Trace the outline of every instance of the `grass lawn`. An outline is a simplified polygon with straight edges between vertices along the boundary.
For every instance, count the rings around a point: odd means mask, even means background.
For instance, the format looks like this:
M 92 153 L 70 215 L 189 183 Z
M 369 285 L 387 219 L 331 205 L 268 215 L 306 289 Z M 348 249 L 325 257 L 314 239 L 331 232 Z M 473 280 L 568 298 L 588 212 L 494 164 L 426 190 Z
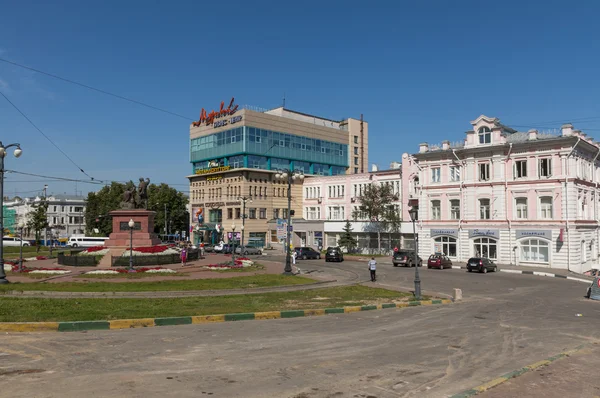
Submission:
M 52 274 L 24 273 L 15 272 L 9 271 L 5 271 L 6 276 L 10 279 L 11 276 L 27 277 L 33 279 L 45 279 L 56 275 Z
M 269 274 L 216 279 L 153 281 L 132 283 L 104 282 L 74 282 L 52 283 L 13 283 L 0 285 L 0 292 L 9 290 L 26 291 L 30 290 L 43 291 L 97 292 L 117 292 L 162 291 L 239 289 L 251 288 L 306 284 L 316 282 L 312 279 L 298 276 L 289 276 Z
M 27 298 L 0 298 L 0 322 L 71 321 L 126 319 L 219 314 L 283 310 L 328 308 L 393 302 L 410 298 L 411 294 L 356 285 L 349 286 L 290 292 L 227 296 L 185 298 L 151 299 L 49 299 Z

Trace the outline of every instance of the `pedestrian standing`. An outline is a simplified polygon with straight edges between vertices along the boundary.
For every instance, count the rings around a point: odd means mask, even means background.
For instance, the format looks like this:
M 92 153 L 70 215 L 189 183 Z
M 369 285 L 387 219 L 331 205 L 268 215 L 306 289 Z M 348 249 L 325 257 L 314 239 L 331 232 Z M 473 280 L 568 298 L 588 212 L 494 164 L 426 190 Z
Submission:
M 187 261 L 187 248 L 184 246 L 181 251 L 181 261 L 183 266 L 185 266 Z
M 368 261 L 368 266 L 370 273 L 371 281 L 374 282 L 376 281 L 376 262 L 374 257 L 373 256 L 369 262 Z
M 200 249 L 201 257 L 204 258 L 205 249 L 204 247 L 204 243 L 201 243 L 200 245 Z
M 296 261 L 297 253 L 295 250 L 292 253 L 292 261 L 293 265 L 296 265 Z

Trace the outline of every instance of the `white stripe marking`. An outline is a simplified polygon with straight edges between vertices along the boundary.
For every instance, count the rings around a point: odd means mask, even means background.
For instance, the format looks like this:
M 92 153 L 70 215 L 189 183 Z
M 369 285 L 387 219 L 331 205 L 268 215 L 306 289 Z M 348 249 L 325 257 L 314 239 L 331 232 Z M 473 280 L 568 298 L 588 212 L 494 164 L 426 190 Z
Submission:
M 572 277 L 567 277 L 566 279 L 575 281 L 584 283 L 591 284 L 593 281 L 583 279 Z
M 500 268 L 500 272 L 514 273 L 518 274 L 522 274 L 524 272 L 520 270 L 501 269 Z

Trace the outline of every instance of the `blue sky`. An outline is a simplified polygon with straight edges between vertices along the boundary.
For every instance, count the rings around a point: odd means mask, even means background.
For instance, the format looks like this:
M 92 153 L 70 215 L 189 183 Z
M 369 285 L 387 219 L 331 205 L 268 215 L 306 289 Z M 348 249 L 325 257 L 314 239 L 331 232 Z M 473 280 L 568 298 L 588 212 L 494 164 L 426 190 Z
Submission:
M 400 161 L 402 152 L 416 152 L 421 141 L 462 140 L 471 120 L 482 114 L 499 117 L 503 123 L 521 130 L 559 128 L 561 123 L 586 118 L 574 126 L 600 139 L 600 116 L 598 66 L 600 62 L 600 26 L 597 22 L 600 3 L 593 1 L 317 1 L 288 2 L 274 1 L 180 1 L 164 2 L 124 1 L 83 2 L 77 1 L 37 2 L 0 0 L 0 57 L 20 63 L 162 108 L 195 119 L 202 107 L 211 109 L 235 96 L 237 103 L 269 108 L 279 106 L 285 91 L 287 108 L 335 119 L 364 116 L 370 126 L 370 161 L 385 169 L 391 161 Z M 91 176 L 103 180 L 137 180 L 141 175 L 185 190 L 189 171 L 189 121 L 94 92 L 0 62 L 0 90 L 6 95 Z M 88 179 L 0 96 L 0 139 L 5 143 L 20 142 L 24 150 L 22 158 L 6 157 L 6 169 L 52 176 Z M 5 194 L 26 196 L 48 184 L 50 193 L 96 190 L 96 185 L 50 181 L 14 174 L 7 177 Z

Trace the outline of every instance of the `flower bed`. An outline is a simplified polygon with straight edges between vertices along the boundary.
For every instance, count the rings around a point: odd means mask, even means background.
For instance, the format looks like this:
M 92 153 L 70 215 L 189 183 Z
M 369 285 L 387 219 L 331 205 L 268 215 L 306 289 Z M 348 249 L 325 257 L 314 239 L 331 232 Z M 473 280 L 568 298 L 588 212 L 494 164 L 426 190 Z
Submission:
M 156 255 L 163 255 L 180 254 L 180 251 L 174 248 L 169 247 L 164 245 L 159 246 L 145 247 L 133 248 L 132 254 L 133 256 Z M 125 250 L 122 255 L 124 257 L 129 257 L 130 253 L 130 250 Z
M 5 262 L 4 266 L 4 270 L 7 271 L 35 274 L 66 274 L 72 272 L 67 270 L 59 268 L 30 268 L 23 265 L 22 270 L 19 270 L 18 264 L 10 262 Z
M 89 271 L 83 275 L 103 275 L 103 274 L 107 275 L 126 274 L 130 271 L 126 268 L 118 268 L 120 269 L 104 270 L 99 270 Z M 165 273 L 176 273 L 177 271 L 170 269 L 159 267 L 150 268 L 146 267 L 141 267 L 139 268 L 135 268 L 135 272 L 152 273 L 158 273 L 156 274 Z
M 103 246 L 94 246 L 96 247 L 91 247 L 78 253 L 77 255 L 88 256 L 103 256 L 109 253 L 110 249 L 106 248 Z
M 205 265 L 204 267 L 209 269 L 212 270 L 220 270 L 237 269 L 244 268 L 252 266 L 254 262 L 250 260 L 245 258 L 240 258 L 242 259 L 236 259 L 235 262 L 235 266 L 230 263 L 225 263 L 213 264 Z

